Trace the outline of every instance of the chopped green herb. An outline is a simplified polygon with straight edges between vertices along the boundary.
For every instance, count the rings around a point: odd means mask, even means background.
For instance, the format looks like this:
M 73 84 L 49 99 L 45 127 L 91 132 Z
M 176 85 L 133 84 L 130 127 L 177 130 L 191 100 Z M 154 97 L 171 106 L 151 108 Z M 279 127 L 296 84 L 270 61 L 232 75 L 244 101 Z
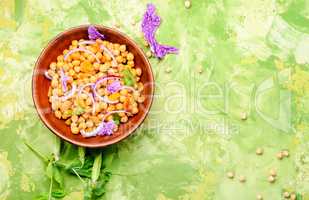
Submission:
M 64 115 L 71 116 L 72 116 L 73 111 L 71 110 L 65 110 L 64 113 Z
M 114 114 L 113 116 L 113 120 L 117 126 L 118 125 L 120 124 L 120 120 L 121 118 L 118 114 Z
M 124 69 L 122 73 L 124 77 L 124 81 L 125 85 L 132 86 L 136 83 L 135 82 L 134 76 L 129 69 Z
M 81 106 L 78 106 L 73 110 L 73 114 L 76 115 L 80 115 L 84 113 L 85 112 L 85 108 L 84 110 Z

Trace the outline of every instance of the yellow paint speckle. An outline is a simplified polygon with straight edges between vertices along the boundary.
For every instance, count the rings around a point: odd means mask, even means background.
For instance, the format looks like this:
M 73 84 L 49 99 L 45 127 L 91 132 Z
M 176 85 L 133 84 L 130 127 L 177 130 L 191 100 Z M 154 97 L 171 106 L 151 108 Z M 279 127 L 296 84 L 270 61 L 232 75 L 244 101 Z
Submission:
M 9 176 L 12 176 L 14 174 L 12 166 L 10 162 L 7 158 L 8 157 L 8 153 L 6 152 L 0 152 L 0 166 L 4 168 L 8 173 Z
M 298 124 L 296 128 L 297 130 L 302 132 L 303 131 L 304 131 L 306 126 L 303 124 Z
M 299 67 L 297 65 L 295 71 L 292 75 L 291 81 L 287 84 L 287 88 L 292 91 L 296 93 L 296 94 L 301 96 L 302 95 L 309 94 L 309 72 L 303 70 Z
M 1 66 L 0 69 L 0 77 L 4 75 L 4 70 Z
M 21 178 L 20 185 L 21 190 L 27 192 L 31 192 L 35 190 L 35 186 L 34 183 L 32 183 L 27 175 L 23 174 Z
M 275 62 L 275 65 L 278 70 L 280 70 L 284 69 L 285 65 L 283 61 L 278 59 L 277 59 L 273 62 Z
M 257 58 L 254 56 L 250 56 L 246 57 L 241 60 L 241 64 L 246 65 L 251 64 L 255 64 L 257 62 Z
M 2 18 L 0 18 L 0 28 L 8 28 L 15 29 L 16 25 L 16 22 L 13 20 Z
M 13 174 L 13 169 L 11 164 L 7 157 L 8 157 L 8 153 L 6 152 L 0 152 L 0 174 L 1 178 L 0 185 L 0 198 L 1 200 L 5 200 L 8 196 L 10 192 L 10 176 L 14 175 Z
M 166 197 L 164 194 L 160 193 L 157 197 L 156 200 L 171 200 L 171 199 Z
M 300 144 L 300 140 L 298 138 L 294 138 L 293 141 L 293 145 L 295 145 L 295 146 Z
M 205 169 L 201 169 L 199 172 L 201 179 L 200 183 L 193 189 L 195 190 L 189 190 L 187 194 L 184 195 L 182 199 L 191 200 L 197 200 L 204 199 L 210 195 L 210 190 L 209 192 L 208 188 L 211 188 L 218 183 L 218 178 L 214 173 L 209 171 L 205 171 Z

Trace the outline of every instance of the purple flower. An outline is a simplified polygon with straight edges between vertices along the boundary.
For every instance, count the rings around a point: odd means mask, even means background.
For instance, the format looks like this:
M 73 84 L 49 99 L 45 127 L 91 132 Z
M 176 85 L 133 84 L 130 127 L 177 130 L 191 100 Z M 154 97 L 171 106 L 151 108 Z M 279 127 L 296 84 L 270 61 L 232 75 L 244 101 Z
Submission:
M 157 57 L 161 59 L 162 58 L 167 54 L 170 53 L 178 53 L 178 49 L 174 47 L 165 45 L 162 45 L 157 42 L 155 38 L 155 33 L 157 29 L 160 25 L 161 20 L 159 16 L 155 14 L 156 9 L 154 5 L 152 4 L 147 4 L 147 9 L 143 17 L 142 25 L 141 25 L 144 36 L 150 45 L 152 51 L 155 55 Z
M 114 93 L 120 90 L 121 88 L 122 87 L 120 82 L 118 81 L 114 81 L 114 82 L 107 86 L 107 90 L 111 93 Z
M 103 39 L 106 37 L 98 31 L 94 26 L 89 26 L 88 31 L 88 36 L 90 40 Z
M 112 135 L 113 131 L 113 130 L 116 126 L 114 121 L 112 119 L 111 121 L 105 122 L 103 122 L 103 126 L 101 132 L 97 134 L 100 135 Z

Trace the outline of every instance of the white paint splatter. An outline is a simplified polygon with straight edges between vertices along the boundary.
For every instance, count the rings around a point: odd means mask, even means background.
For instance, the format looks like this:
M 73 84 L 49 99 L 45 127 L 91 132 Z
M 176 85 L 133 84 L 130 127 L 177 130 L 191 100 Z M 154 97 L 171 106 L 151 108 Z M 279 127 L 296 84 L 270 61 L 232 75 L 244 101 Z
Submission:
M 298 64 L 304 64 L 309 63 L 309 37 L 308 35 L 304 35 L 300 40 L 296 48 L 294 53 L 295 59 Z

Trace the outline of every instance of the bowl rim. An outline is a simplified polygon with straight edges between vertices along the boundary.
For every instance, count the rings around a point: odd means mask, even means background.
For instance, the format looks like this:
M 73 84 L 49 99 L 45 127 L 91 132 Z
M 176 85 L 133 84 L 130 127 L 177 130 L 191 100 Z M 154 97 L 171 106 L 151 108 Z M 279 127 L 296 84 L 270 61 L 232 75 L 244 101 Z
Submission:
M 153 102 L 153 98 L 155 90 L 155 87 L 153 71 L 149 60 L 145 54 L 144 50 L 132 39 L 126 34 L 120 31 L 115 28 L 108 27 L 103 25 L 93 24 L 85 24 L 82 25 L 71 27 L 62 31 L 55 36 L 48 42 L 40 53 L 36 60 L 33 70 L 32 77 L 32 83 L 31 87 L 32 93 L 32 97 L 35 109 L 39 117 L 45 126 L 52 132 L 57 136 L 66 141 L 78 146 L 92 148 L 99 148 L 108 146 L 119 142 L 126 138 L 130 135 L 135 132 L 138 127 L 142 125 L 150 110 Z M 136 123 L 132 125 L 132 128 L 124 132 L 126 134 L 121 134 L 120 136 L 115 138 L 111 140 L 108 140 L 103 143 L 96 143 L 94 144 L 75 140 L 67 137 L 63 134 L 57 131 L 49 122 L 44 115 L 40 112 L 37 104 L 38 102 L 38 94 L 36 94 L 35 89 L 37 84 L 34 77 L 35 77 L 39 68 L 38 66 L 42 56 L 46 54 L 47 49 L 51 46 L 60 38 L 65 34 L 80 28 L 86 28 L 92 25 L 96 27 L 114 32 L 127 40 L 131 41 L 133 45 L 137 50 L 141 52 L 141 56 L 143 57 L 147 64 L 147 68 L 149 68 L 151 80 L 151 86 L 150 101 L 147 107 L 146 106 L 142 116 Z

